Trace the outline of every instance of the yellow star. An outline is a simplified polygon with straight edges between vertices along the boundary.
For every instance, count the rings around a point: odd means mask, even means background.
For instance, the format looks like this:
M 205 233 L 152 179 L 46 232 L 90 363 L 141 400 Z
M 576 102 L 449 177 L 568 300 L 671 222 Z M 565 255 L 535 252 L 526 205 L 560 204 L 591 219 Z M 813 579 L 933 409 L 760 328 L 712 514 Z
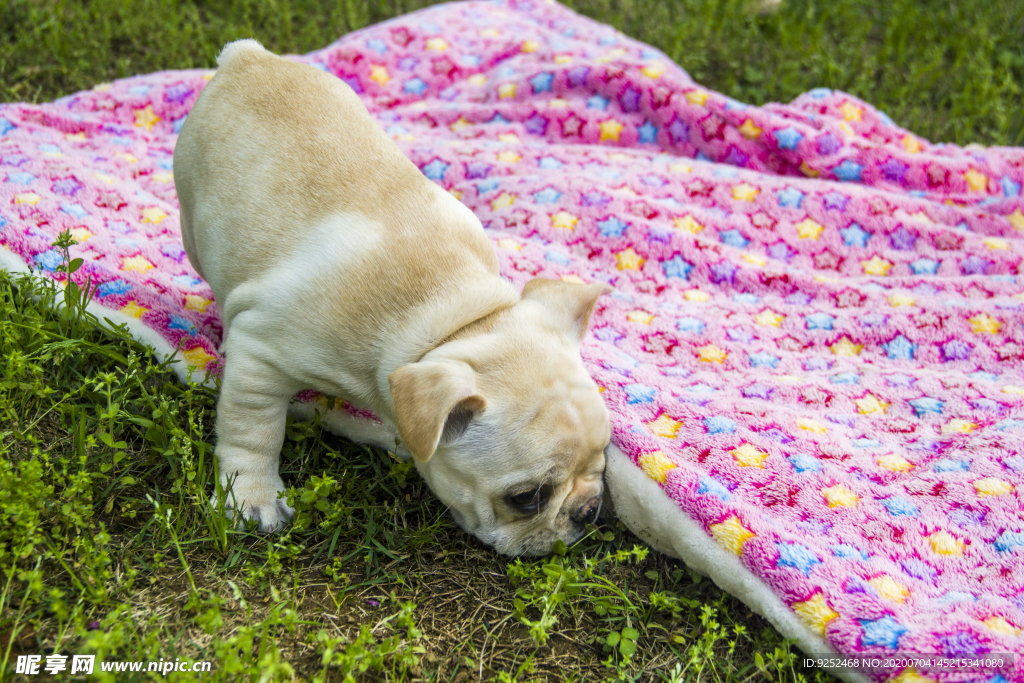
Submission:
M 971 168 L 963 175 L 971 190 L 976 191 L 984 191 L 988 185 L 988 176 L 973 168 Z
M 560 276 L 560 279 L 565 282 L 569 282 L 577 284 L 586 284 L 581 278 L 576 275 L 572 274 L 565 274 Z
M 916 299 L 910 294 L 902 292 L 901 292 L 888 296 L 887 301 L 891 307 L 910 306 L 915 305 Z
M 483 85 L 487 82 L 487 77 L 483 74 L 475 74 L 471 76 L 466 80 L 472 85 L 477 86 Z
M 820 490 L 827 501 L 828 508 L 845 507 L 853 507 L 859 500 L 859 496 L 841 485 L 837 484 L 829 488 Z
M 870 393 L 863 397 L 854 401 L 859 413 L 864 414 L 885 414 L 886 411 L 890 404 L 879 399 Z
M 729 452 L 741 467 L 756 466 L 754 467 L 763 468 L 763 462 L 769 455 L 765 452 L 760 451 L 750 443 L 746 443 L 741 446 Z
M 566 55 L 562 54 L 563 55 L 556 55 L 552 60 L 557 64 L 563 64 L 568 63 L 572 61 L 572 57 L 570 55 Z
M 108 90 L 112 87 L 112 83 L 99 83 L 94 86 L 92 90 L 99 92 L 104 92 Z
M 745 183 L 733 187 L 732 191 L 732 195 L 735 200 L 742 201 L 752 202 L 756 196 L 760 193 L 759 189 Z
M 457 133 L 461 130 L 470 126 L 471 125 L 465 118 L 460 116 L 460 118 L 449 126 L 450 130 Z
M 844 121 L 839 121 L 838 125 L 841 131 L 846 135 L 851 137 L 855 135 L 855 131 Z
M 27 192 L 25 193 L 21 193 L 14 196 L 14 204 L 29 204 L 34 206 L 42 197 L 34 192 Z
M 824 227 L 823 225 L 809 218 L 808 218 L 803 221 L 794 225 L 798 232 L 799 239 L 812 239 L 817 240 Z
M 669 170 L 673 172 L 684 173 L 690 173 L 692 170 L 692 166 L 688 164 L 680 163 L 676 163 L 669 166 Z M 1021 219 L 1024 221 L 1024 218 Z M 1024 228 L 1020 229 L 1024 230 Z
M 899 472 L 907 472 L 913 468 L 914 465 L 901 456 L 896 454 L 889 454 L 879 457 L 877 461 L 879 466 L 890 471 Z
M 874 255 L 870 260 L 861 261 L 861 263 L 864 273 L 868 275 L 877 275 L 886 276 L 894 264 L 884 259 L 880 259 L 878 255 Z
M 925 223 L 934 224 L 934 221 L 922 210 L 910 215 L 910 218 L 915 220 L 920 221 Z
M 463 193 L 461 190 L 457 190 L 453 188 L 449 190 L 449 193 L 455 198 L 461 201 L 461 197 Z
M 648 325 L 657 317 L 644 311 L 638 309 L 627 313 L 627 321 Z
M 902 143 L 906 151 L 911 154 L 915 154 L 920 152 L 922 148 L 918 139 L 910 135 L 906 135 L 902 140 Z
M 631 247 L 616 254 L 617 264 L 617 269 L 622 270 L 627 269 L 637 271 L 643 264 L 646 260 L 635 252 L 633 248 Z
M 139 319 L 146 312 L 150 309 L 141 305 L 134 301 L 130 301 L 129 303 L 119 309 L 120 312 L 129 317 Z
M 1003 617 L 999 616 L 991 616 L 982 622 L 990 629 L 996 632 L 1012 636 L 1015 636 L 1021 631 Z
M 117 156 L 122 158 L 129 163 L 137 163 L 138 159 L 133 155 L 129 153 L 116 153 L 116 157 Z
M 709 294 L 698 289 L 690 289 L 684 291 L 683 294 L 684 298 L 688 301 L 695 302 L 706 302 L 709 298 Z
M 84 228 L 78 227 L 80 228 L 75 228 L 70 231 L 71 236 L 79 243 L 83 243 L 93 235 L 90 231 Z
M 499 99 L 504 99 L 513 98 L 516 93 L 516 83 L 507 83 L 500 86 L 498 90 Z
M 216 358 L 207 352 L 201 347 L 196 347 L 181 353 L 186 361 L 187 365 L 192 366 L 199 370 L 205 370 L 208 364 Z
M 944 434 L 965 434 L 974 430 L 978 425 L 962 419 L 955 418 L 952 419 L 946 424 L 942 426 L 941 431 Z
M 448 43 L 441 38 L 429 38 L 425 44 L 426 50 L 442 52 L 448 48 Z
M 135 257 L 123 258 L 121 269 L 127 271 L 144 272 L 154 268 L 154 265 L 147 259 L 143 256 L 140 255 Z
M 144 127 L 148 130 L 151 130 L 154 125 L 161 120 L 161 117 L 157 116 L 153 110 L 151 105 L 147 105 L 144 109 L 138 109 L 134 111 L 135 121 L 135 126 L 140 127 Z
M 681 218 L 674 218 L 674 224 L 675 228 L 695 235 L 706 228 L 690 216 L 688 215 Z
M 514 240 L 507 238 L 498 241 L 498 247 L 508 250 L 516 250 L 518 251 L 522 249 L 522 245 Z
M 825 636 L 827 624 L 841 616 L 829 607 L 822 592 L 817 592 L 811 599 L 801 602 L 796 602 L 791 605 L 792 609 L 811 630 L 820 636 Z
M 632 188 L 627 185 L 624 185 L 618 188 L 614 188 L 612 190 L 620 193 L 634 196 L 638 196 L 636 192 Z
M 634 158 L 630 155 L 618 152 L 607 154 L 609 160 L 616 161 L 630 161 Z
M 642 74 L 652 79 L 656 79 L 665 72 L 665 66 L 660 62 L 652 62 L 641 70 Z
M 745 252 L 741 254 L 741 258 L 746 262 L 750 263 L 756 266 L 761 267 L 766 264 L 766 260 L 763 258 L 756 255 Z
M 815 178 L 819 176 L 820 172 L 812 168 L 808 165 L 806 161 L 802 161 L 799 169 L 805 176 Z
M 168 183 L 173 181 L 173 173 L 169 172 L 161 172 L 159 173 L 155 173 L 152 177 L 154 181 L 164 183 Z
M 385 66 L 381 65 L 373 65 L 371 71 L 370 79 L 378 82 L 380 86 L 384 86 L 391 78 Z
M 999 320 L 990 316 L 985 313 L 981 313 L 967 320 L 971 323 L 972 332 L 976 334 L 997 334 L 1002 326 Z
M 733 515 L 720 523 L 710 525 L 710 530 L 713 537 L 720 545 L 738 555 L 742 553 L 743 546 L 750 539 L 756 535 L 743 526 L 737 516 Z
M 1007 216 L 1007 218 L 1013 227 L 1020 232 L 1024 232 L 1024 213 L 1018 208 L 1011 214 Z
M 511 195 L 504 191 L 503 193 L 493 200 L 492 200 L 491 204 L 492 212 L 512 205 L 516 199 L 515 195 Z
M 185 295 L 185 308 L 188 310 L 192 310 L 200 312 L 204 312 L 207 306 L 213 301 L 197 295 Z
M 798 428 L 812 433 L 821 434 L 827 433 L 826 427 L 815 421 L 805 418 L 799 418 L 796 423 Z
M 548 102 L 548 106 L 552 108 L 566 108 L 569 106 L 569 102 L 562 98 L 554 98 Z
M 517 144 L 521 141 L 515 134 L 509 133 L 498 135 L 499 141 L 509 144 Z
M 81 141 L 86 139 L 86 136 L 84 132 L 80 132 L 75 134 L 69 133 L 65 133 L 65 139 L 69 141 Z
M 502 162 L 509 163 L 516 163 L 522 158 L 515 151 L 511 150 L 505 150 L 497 155 L 497 159 Z
M 568 212 L 562 211 L 550 216 L 553 228 L 559 228 L 573 230 L 578 218 Z
M 973 484 L 979 496 L 1000 496 L 1008 494 L 1013 490 L 1013 486 L 1005 481 L 995 477 L 987 477 L 975 481 Z
M 869 580 L 867 583 L 874 588 L 881 597 L 897 603 L 902 604 L 910 592 L 907 588 L 887 575 L 882 575 Z
M 655 435 L 666 438 L 675 439 L 678 431 L 681 426 L 681 422 L 673 419 L 664 413 L 655 420 L 647 423 L 648 426 Z
M 892 683 L 936 683 L 933 678 L 920 675 L 915 667 L 907 667 L 896 678 L 891 679 Z
M 752 119 L 748 118 L 737 130 L 746 138 L 752 140 L 756 140 L 763 131 L 760 127 L 753 123 Z
M 859 356 L 864 347 L 862 344 L 854 344 L 848 335 L 839 340 L 829 347 L 833 354 L 842 357 L 850 357 Z
M 535 41 L 531 40 L 527 40 L 522 43 L 521 50 L 524 53 L 530 53 L 534 52 L 538 50 L 541 45 Z
M 926 538 L 930 541 L 931 546 L 934 553 L 942 555 L 962 555 L 963 541 L 955 537 L 943 530 L 941 530 Z
M 705 346 L 696 348 L 700 362 L 713 362 L 722 364 L 727 357 L 727 353 L 723 350 L 713 345 L 710 344 Z
M 604 55 L 598 58 L 597 61 L 602 63 L 606 63 L 611 61 L 626 54 L 626 50 L 621 48 L 617 48 L 610 51 Z
M 157 206 L 144 208 L 142 211 L 142 217 L 141 222 L 159 224 L 162 220 L 169 216 L 158 207 Z
M 861 107 L 855 105 L 851 102 L 847 101 L 841 106 L 841 112 L 845 121 L 861 121 L 863 111 Z
M 1002 388 L 1002 392 L 1007 394 L 1020 395 L 1024 396 L 1024 387 L 1020 387 L 1011 385 L 1007 385 Z
M 662 484 L 665 482 L 667 474 L 670 470 L 675 468 L 676 464 L 669 459 L 662 451 L 654 451 L 640 456 L 638 463 L 644 472 L 652 479 Z
M 992 250 L 1007 250 L 1009 247 L 1009 240 L 1003 238 L 993 237 L 988 237 L 982 240 L 986 247 Z
M 703 106 L 708 96 L 707 92 L 698 90 L 692 90 L 685 93 L 686 99 L 691 103 L 698 106 Z
M 615 119 L 609 119 L 600 123 L 600 141 L 608 140 L 619 141 L 620 137 L 620 133 L 624 126 Z
M 100 172 L 94 172 L 93 175 L 98 179 L 109 184 L 114 183 L 117 179 L 116 177 Z
M 753 317 L 754 321 L 760 326 L 768 326 L 779 327 L 781 322 L 786 316 L 781 314 L 776 313 L 770 309 L 766 309 Z
M 488 28 L 480 31 L 479 34 L 482 37 L 491 37 L 493 38 L 500 37 L 501 33 L 497 30 L 492 28 Z

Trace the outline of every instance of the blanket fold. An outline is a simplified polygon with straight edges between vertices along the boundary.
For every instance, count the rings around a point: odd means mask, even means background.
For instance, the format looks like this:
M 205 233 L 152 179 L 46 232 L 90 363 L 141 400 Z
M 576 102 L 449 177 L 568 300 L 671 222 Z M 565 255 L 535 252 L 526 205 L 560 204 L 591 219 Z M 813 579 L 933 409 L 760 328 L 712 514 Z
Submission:
M 504 0 L 441 5 L 358 31 L 319 51 L 295 58 L 344 79 L 411 160 L 478 215 L 499 252 L 503 274 L 519 286 L 536 276 L 613 285 L 594 313 L 582 353 L 612 412 L 614 444 L 627 460 L 609 487 L 656 484 L 663 497 L 651 502 L 651 515 L 666 510 L 737 560 L 749 578 L 787 614 L 775 622 L 810 650 L 820 643 L 845 655 L 927 654 L 962 660 L 1006 653 L 1024 656 L 1024 370 L 1024 197 L 1024 149 L 929 144 L 855 96 L 815 89 L 787 105 L 748 106 L 696 84 L 662 53 L 552 2 Z M 190 266 L 181 245 L 171 163 L 176 135 L 211 71 L 167 71 L 105 84 L 48 104 L 0 104 L 0 266 L 56 276 L 60 255 L 48 245 L 65 228 L 80 242 L 71 253 L 86 260 L 77 274 L 97 282 L 96 312 L 128 326 L 161 354 L 180 353 L 179 374 L 219 370 L 222 329 L 210 290 Z M 1006 657 L 1003 666 L 987 667 L 902 665 L 845 675 L 857 680 L 1024 681 L 1024 664 Z M 365 417 L 355 406 L 341 406 L 348 416 Z

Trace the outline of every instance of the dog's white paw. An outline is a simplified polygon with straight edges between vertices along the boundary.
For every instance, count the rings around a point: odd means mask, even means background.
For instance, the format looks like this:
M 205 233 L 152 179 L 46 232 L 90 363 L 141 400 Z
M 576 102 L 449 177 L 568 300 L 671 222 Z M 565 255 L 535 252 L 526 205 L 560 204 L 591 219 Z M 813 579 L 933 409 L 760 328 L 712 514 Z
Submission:
M 288 505 L 284 497 L 278 497 L 285 489 L 283 482 L 279 476 L 257 478 L 239 474 L 231 483 L 231 491 L 227 493 L 226 508 L 231 512 L 241 511 L 240 522 L 251 520 L 257 521 L 261 533 L 273 533 L 292 520 L 295 510 Z M 228 485 L 225 480 L 223 484 L 226 490 Z

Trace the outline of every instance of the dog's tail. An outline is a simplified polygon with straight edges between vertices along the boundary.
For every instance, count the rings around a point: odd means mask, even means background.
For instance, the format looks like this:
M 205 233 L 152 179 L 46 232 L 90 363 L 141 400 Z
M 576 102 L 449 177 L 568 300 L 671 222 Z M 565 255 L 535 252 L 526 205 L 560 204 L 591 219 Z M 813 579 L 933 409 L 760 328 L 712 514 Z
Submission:
M 223 49 L 217 58 L 218 67 L 224 67 L 240 55 L 247 53 L 266 53 L 265 48 L 257 41 L 253 39 L 242 39 L 227 44 Z

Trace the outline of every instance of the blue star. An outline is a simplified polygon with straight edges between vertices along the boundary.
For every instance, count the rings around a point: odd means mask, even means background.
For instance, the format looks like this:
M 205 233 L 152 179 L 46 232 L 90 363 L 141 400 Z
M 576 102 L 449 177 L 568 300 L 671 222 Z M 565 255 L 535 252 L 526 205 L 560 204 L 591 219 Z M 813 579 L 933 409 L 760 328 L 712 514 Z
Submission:
M 867 243 L 872 234 L 863 230 L 857 223 L 851 223 L 850 226 L 839 231 L 843 239 L 844 243 L 848 246 L 854 246 L 863 248 L 867 246 Z
M 735 432 L 735 422 L 727 417 L 716 416 L 704 419 L 704 425 L 706 430 L 709 435 L 720 434 L 731 434 Z
M 999 431 L 1017 430 L 1023 428 L 1024 428 L 1024 420 L 1018 419 L 1005 419 L 993 426 Z
M 775 566 L 787 566 L 792 567 L 800 571 L 806 576 L 816 564 L 821 563 L 818 557 L 808 548 L 802 544 L 794 543 L 775 543 L 780 555 Z
M 713 495 L 724 501 L 730 497 L 729 489 L 720 482 L 712 477 L 701 477 L 699 483 L 697 491 L 698 495 Z
M 553 157 L 547 156 L 548 157 L 543 157 L 538 160 L 538 167 L 545 169 L 557 169 L 562 167 L 563 163 L 557 159 Z
M 140 85 L 129 88 L 128 92 L 133 95 L 137 95 L 142 96 L 146 95 L 151 90 L 152 86 L 148 85 Z
M 1000 552 L 1010 552 L 1024 547 L 1024 533 L 1004 530 L 994 543 L 996 550 Z
M 542 92 L 550 92 L 553 79 L 553 74 L 547 72 L 538 74 L 531 79 L 530 80 L 534 94 Z
M 688 393 L 695 394 L 711 394 L 716 393 L 718 389 L 710 385 L 703 383 L 699 384 L 693 385 L 686 389 Z
M 179 134 L 186 119 L 188 115 L 180 117 L 172 122 L 172 129 L 175 134 Z
M 613 216 L 609 216 L 605 220 L 596 222 L 602 237 L 621 237 L 624 231 L 630 224 L 622 221 Z
M 734 302 L 744 304 L 755 304 L 759 303 L 760 299 L 756 294 L 746 292 L 734 294 L 732 298 Z
M 881 344 L 880 347 L 885 349 L 888 359 L 912 360 L 918 345 L 911 343 L 902 333 L 886 344 Z
M 739 248 L 744 248 L 749 244 L 749 240 L 744 237 L 738 229 L 734 229 L 728 231 L 720 232 L 719 236 L 721 242 L 727 245 Z
M 823 87 L 819 87 L 811 90 L 808 94 L 813 98 L 817 99 L 821 99 L 831 95 L 831 90 Z
M 694 317 L 687 317 L 677 321 L 676 328 L 679 331 L 701 334 L 706 326 L 704 322 Z
M 63 257 L 54 249 L 35 255 L 34 259 L 37 265 L 46 270 L 54 271 L 63 261 Z
M 892 517 L 915 517 L 919 515 L 919 510 L 918 506 L 908 499 L 901 497 L 891 497 L 880 501 Z
M 742 395 L 747 398 L 759 398 L 763 400 L 768 400 L 773 390 L 773 389 L 762 384 L 758 383 L 747 387 L 742 390 Z
M 898 648 L 900 637 L 909 631 L 897 622 L 890 615 L 884 617 L 876 620 L 859 620 L 863 631 L 861 642 L 862 647 L 876 645 L 884 646 L 893 649 Z
M 940 473 L 959 472 L 965 472 L 970 470 L 970 462 L 966 460 L 961 460 L 944 459 L 934 462 L 932 466 L 933 471 Z
M 1008 177 L 1004 176 L 1001 180 L 1001 184 L 1005 197 L 1010 197 L 1019 196 L 1021 193 L 1021 183 L 1015 182 Z
M 624 389 L 627 395 L 627 404 L 648 403 L 652 402 L 657 392 L 656 388 L 640 384 L 634 384 L 630 385 L 626 385 Z
M 793 127 L 791 127 L 777 131 L 774 134 L 780 149 L 795 150 L 799 141 L 805 137 Z
M 851 545 L 845 544 L 839 544 L 833 547 L 833 555 L 840 558 L 865 561 L 870 557 L 867 553 Z
M 172 280 L 179 286 L 191 289 L 202 283 L 202 280 L 188 275 L 179 275 L 173 277 Z
M 414 94 L 418 96 L 423 94 L 423 92 L 429 87 L 426 83 L 417 77 L 406 82 L 403 87 L 403 91 L 405 92 Z
M 168 325 L 169 328 L 179 330 L 187 333 L 191 336 L 195 336 L 197 333 L 195 326 L 189 321 L 181 316 L 171 315 Z
M 459 59 L 460 63 L 464 66 L 471 67 L 475 67 L 479 65 L 481 60 L 480 56 L 472 54 L 463 54 Z
M 917 399 L 908 401 L 914 411 L 916 417 L 920 418 L 929 413 L 941 414 L 944 406 L 944 402 L 934 398 L 927 397 Z
M 688 273 L 692 270 L 693 265 L 684 260 L 677 254 L 671 259 L 663 262 L 662 265 L 666 278 L 675 278 L 684 280 L 688 280 Z
M 132 289 L 132 285 L 126 281 L 118 279 L 103 284 L 98 287 L 98 295 L 101 297 L 112 295 L 120 295 L 125 293 Z
M 17 127 L 4 117 L 0 117 L 0 137 L 5 136 L 8 132 Z
M 8 182 L 16 183 L 26 185 L 28 185 L 36 180 L 36 176 L 29 173 L 21 172 L 9 173 L 7 178 Z
M 60 210 L 65 213 L 79 219 L 81 219 L 89 215 L 88 211 L 83 208 L 80 204 L 70 204 L 62 203 Z
M 877 448 L 882 446 L 881 442 L 876 439 L 861 437 L 853 440 L 852 444 L 857 448 Z
M 658 128 L 651 124 L 650 121 L 646 121 L 643 125 L 638 128 L 639 136 L 639 141 L 642 143 L 655 143 L 658 130 Z
M 999 375 L 992 373 L 981 371 L 977 371 L 968 375 L 967 376 L 971 379 L 977 381 L 987 381 L 992 382 L 996 381 L 999 377 Z
M 478 193 L 478 194 L 482 195 L 495 189 L 499 186 L 500 182 L 499 178 L 491 178 L 475 185 Z M 442 169 L 441 174 L 443 175 L 444 171 Z
M 426 177 L 432 180 L 441 180 L 449 167 L 450 166 L 439 159 L 435 159 L 421 169 Z
M 773 370 L 781 359 L 767 352 L 749 353 L 748 356 L 751 368 L 764 367 L 771 367 Z
M 556 202 L 563 194 L 550 187 L 548 187 L 541 191 L 533 194 L 533 199 L 536 204 L 550 204 Z
M 885 379 L 889 387 L 910 388 L 918 381 L 914 377 L 902 374 L 893 374 L 895 375 L 886 376 Z
M 840 373 L 830 377 L 830 382 L 837 385 L 858 384 L 859 382 L 859 374 L 855 372 L 848 372 L 846 373 Z
M 804 194 L 795 188 L 787 187 L 787 188 L 776 193 L 780 206 L 798 208 L 800 208 Z
M 587 99 L 587 109 L 599 109 L 604 110 L 608 104 L 609 100 L 599 95 L 596 94 Z
M 789 462 L 796 473 L 811 472 L 819 472 L 821 469 L 821 464 L 813 457 L 807 454 L 799 453 L 789 457 Z
M 825 313 L 817 313 L 813 314 L 805 315 L 805 325 L 808 330 L 816 329 L 827 330 L 832 330 L 835 317 Z
M 366 44 L 369 49 L 376 51 L 379 54 L 384 54 L 389 50 L 382 40 L 378 39 L 373 39 L 366 42 Z
M 837 178 L 844 181 L 859 181 L 861 176 L 862 166 L 850 160 L 846 160 L 832 169 Z
M 495 113 L 495 115 L 486 123 L 493 124 L 506 124 L 511 123 L 506 119 L 499 113 Z
M 919 275 L 935 275 L 940 262 L 923 257 L 909 264 L 910 267 L 914 274 Z

